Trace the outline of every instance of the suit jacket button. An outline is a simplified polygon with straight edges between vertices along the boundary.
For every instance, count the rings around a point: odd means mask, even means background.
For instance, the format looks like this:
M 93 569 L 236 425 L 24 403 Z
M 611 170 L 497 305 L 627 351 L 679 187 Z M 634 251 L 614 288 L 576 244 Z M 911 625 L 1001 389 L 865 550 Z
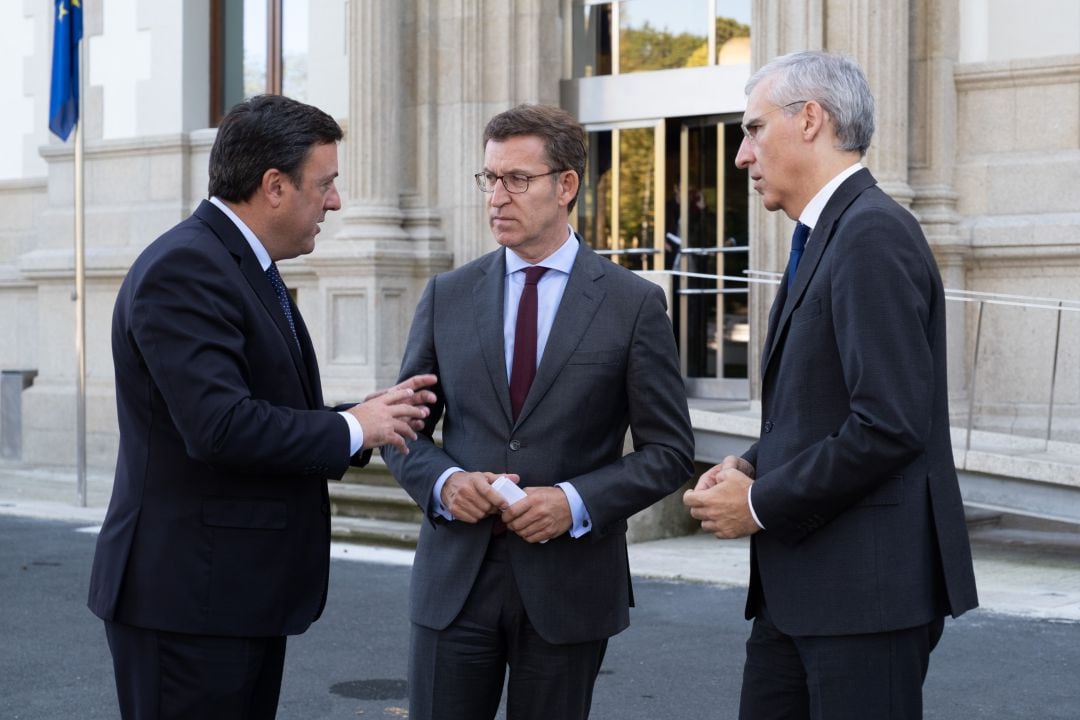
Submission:
M 516 440 L 510 441 L 509 446 L 510 451 L 516 451 L 520 449 L 521 445 L 520 441 Z
M 770 420 L 766 420 L 763 425 L 763 429 L 765 433 L 770 433 L 773 428 L 773 422 Z

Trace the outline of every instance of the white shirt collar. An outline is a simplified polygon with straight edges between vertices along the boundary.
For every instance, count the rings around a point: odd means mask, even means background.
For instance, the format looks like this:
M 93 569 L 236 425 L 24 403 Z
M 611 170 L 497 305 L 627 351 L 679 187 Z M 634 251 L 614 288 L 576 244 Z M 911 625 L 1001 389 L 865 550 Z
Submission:
M 817 194 L 813 197 L 804 209 L 799 218 L 799 222 L 813 229 L 817 224 L 821 214 L 831 197 L 841 184 L 849 177 L 863 168 L 862 162 L 857 162 L 841 172 L 820 189 Z
M 272 261 L 268 253 L 258 238 L 250 228 L 222 201 L 217 196 L 209 197 L 209 201 L 221 210 L 238 228 L 251 247 L 260 264 L 264 272 L 268 269 Z
M 537 265 L 570 274 L 578 251 L 578 244 L 572 230 L 568 224 L 568 233 L 567 240 L 553 253 Z M 507 248 L 505 255 L 506 274 L 509 275 L 517 271 L 533 266 L 520 258 L 514 251 Z

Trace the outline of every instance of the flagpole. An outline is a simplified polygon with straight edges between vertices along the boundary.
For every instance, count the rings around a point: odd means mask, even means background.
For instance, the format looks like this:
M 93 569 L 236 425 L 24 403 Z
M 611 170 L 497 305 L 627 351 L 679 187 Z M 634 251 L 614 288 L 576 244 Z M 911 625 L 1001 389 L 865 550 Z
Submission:
M 85 81 L 86 71 L 86 43 L 80 40 L 78 44 L 79 62 L 79 99 L 78 120 L 75 127 L 74 172 L 75 296 L 76 303 L 75 310 L 76 321 L 75 338 L 77 366 L 77 488 L 79 506 L 87 507 L 86 392 L 85 321 L 86 302 L 85 293 L 84 184 L 84 99 L 87 88 Z

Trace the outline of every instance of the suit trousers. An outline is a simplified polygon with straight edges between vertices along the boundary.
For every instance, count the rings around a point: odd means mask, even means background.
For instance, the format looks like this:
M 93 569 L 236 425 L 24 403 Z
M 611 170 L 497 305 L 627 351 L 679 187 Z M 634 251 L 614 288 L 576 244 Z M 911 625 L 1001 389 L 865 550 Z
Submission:
M 413 720 L 483 720 L 496 717 L 508 668 L 506 720 L 585 720 L 589 715 L 593 689 L 608 644 L 606 639 L 576 644 L 552 644 L 541 638 L 531 624 L 523 606 L 510 563 L 508 547 L 510 533 L 493 535 L 476 581 L 459 616 L 443 631 L 412 624 L 409 676 L 409 717 Z
M 276 716 L 284 660 L 286 641 L 285 637 L 241 638 L 191 635 L 161 631 L 105 621 L 106 634 L 113 659 L 121 717 L 125 720 L 272 720 Z
M 925 625 L 889 632 L 840 636 L 789 636 L 777 629 L 763 606 L 759 606 L 747 647 L 738 720 L 917 720 L 922 717 L 922 685 L 927 672 L 930 654 L 942 634 L 944 621 L 941 617 Z

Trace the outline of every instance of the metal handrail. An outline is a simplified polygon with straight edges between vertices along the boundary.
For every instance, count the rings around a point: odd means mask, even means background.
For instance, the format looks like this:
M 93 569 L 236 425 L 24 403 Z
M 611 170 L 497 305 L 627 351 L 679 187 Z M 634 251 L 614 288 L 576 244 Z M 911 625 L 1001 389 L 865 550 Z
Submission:
M 1050 310 L 1057 313 L 1052 359 L 1045 441 L 1048 448 L 1051 441 L 1057 378 L 1058 374 L 1062 317 L 1064 312 L 1080 312 L 1080 300 L 945 288 L 944 293 L 947 301 L 978 304 L 975 322 L 975 334 L 968 394 L 968 413 L 965 443 L 965 451 L 970 450 L 973 429 L 983 312 L 986 305 L 991 305 Z M 673 270 L 656 271 L 673 276 L 715 281 L 725 283 L 733 282 L 742 283 L 744 287 L 734 288 L 686 288 L 675 291 L 680 295 L 748 294 L 750 284 L 778 285 L 782 281 L 783 272 L 749 269 L 743 271 L 744 277 Z M 734 251 L 744 252 L 750 249 L 744 246 L 730 247 L 680 248 L 675 257 L 676 266 L 683 255 L 703 255 Z M 654 248 L 648 248 L 649 254 L 659 252 Z M 608 254 L 619 254 L 613 251 Z

